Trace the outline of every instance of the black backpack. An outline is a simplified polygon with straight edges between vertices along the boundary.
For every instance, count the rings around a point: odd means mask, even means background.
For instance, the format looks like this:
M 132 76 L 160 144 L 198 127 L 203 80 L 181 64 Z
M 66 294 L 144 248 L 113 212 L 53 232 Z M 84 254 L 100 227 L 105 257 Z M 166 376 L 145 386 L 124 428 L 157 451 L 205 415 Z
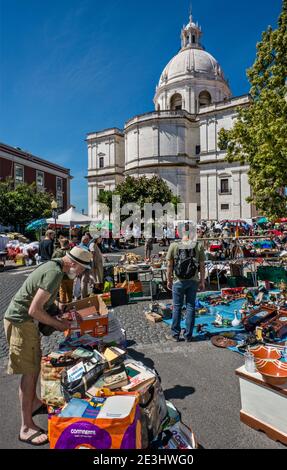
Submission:
M 196 273 L 198 269 L 198 264 L 196 260 L 196 252 L 194 248 L 190 249 L 185 249 L 179 248 L 176 256 L 174 262 L 174 272 L 178 278 L 183 279 L 191 279 Z

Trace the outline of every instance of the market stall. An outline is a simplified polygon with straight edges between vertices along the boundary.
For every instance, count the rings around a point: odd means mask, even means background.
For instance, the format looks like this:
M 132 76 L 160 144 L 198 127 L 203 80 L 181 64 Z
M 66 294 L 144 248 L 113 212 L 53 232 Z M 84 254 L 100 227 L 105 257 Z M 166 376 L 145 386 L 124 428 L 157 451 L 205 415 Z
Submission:
M 150 448 L 181 449 L 192 449 L 197 447 L 196 437 L 190 428 L 181 422 L 180 414 L 171 402 L 165 400 L 158 373 L 130 357 L 125 348 L 125 338 L 118 322 L 106 307 L 100 295 L 66 305 L 65 317 L 71 321 L 71 329 L 55 351 L 42 358 L 41 373 L 41 398 L 49 408 L 48 431 L 51 449 L 77 449 L 81 448 L 104 449 L 146 449 Z

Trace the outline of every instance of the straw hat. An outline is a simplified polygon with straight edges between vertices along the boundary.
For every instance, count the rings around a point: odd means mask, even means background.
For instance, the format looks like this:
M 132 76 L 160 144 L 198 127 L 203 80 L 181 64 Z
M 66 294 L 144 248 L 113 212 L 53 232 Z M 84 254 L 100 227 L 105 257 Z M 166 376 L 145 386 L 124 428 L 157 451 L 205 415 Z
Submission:
M 66 257 L 67 256 L 73 261 L 77 263 L 86 269 L 91 269 L 92 253 L 87 250 L 83 249 L 79 247 L 74 247 L 70 252 L 66 253 Z

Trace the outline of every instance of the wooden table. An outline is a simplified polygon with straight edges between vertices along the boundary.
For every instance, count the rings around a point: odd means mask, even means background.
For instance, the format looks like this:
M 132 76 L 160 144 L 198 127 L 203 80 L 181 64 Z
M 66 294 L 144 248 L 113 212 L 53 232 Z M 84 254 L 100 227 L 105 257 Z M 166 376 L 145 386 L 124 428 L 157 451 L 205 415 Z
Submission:
M 287 383 L 277 386 L 266 383 L 263 379 L 261 373 L 250 373 L 245 370 L 245 365 L 236 370 L 236 374 L 239 378 L 241 402 L 240 420 L 247 425 L 257 430 L 263 431 L 271 439 L 287 445 Z

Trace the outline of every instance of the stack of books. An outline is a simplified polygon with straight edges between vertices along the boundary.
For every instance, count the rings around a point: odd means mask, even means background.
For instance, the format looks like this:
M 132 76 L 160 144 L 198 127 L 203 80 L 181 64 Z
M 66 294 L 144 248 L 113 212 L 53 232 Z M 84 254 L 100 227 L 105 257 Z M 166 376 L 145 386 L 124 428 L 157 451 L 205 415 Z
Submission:
M 111 369 L 105 370 L 103 373 L 104 382 L 104 386 L 112 390 L 119 388 L 128 384 L 129 382 L 124 363 L 120 365 L 115 367 Z

